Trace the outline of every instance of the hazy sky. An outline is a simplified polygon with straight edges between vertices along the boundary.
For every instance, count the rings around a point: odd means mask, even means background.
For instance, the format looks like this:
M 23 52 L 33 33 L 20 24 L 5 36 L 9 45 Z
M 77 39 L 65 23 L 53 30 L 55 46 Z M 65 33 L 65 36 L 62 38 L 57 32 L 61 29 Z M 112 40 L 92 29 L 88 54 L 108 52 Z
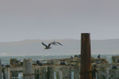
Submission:
M 80 33 L 83 32 L 90 32 L 92 37 L 92 39 L 112 39 L 119 38 L 119 0 L 0 0 L 0 42 L 7 41 L 16 41 L 28 39 L 64 39 L 69 38 L 76 39 L 80 39 Z

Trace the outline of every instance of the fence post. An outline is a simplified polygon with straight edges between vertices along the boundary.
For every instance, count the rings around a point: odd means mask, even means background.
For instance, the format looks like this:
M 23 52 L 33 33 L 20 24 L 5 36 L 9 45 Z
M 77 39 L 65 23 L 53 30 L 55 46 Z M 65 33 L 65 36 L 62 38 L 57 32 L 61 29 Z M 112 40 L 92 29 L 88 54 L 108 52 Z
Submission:
M 2 79 L 2 71 L 1 60 L 0 61 L 0 79 Z
M 32 67 L 32 60 L 30 59 L 24 59 L 23 66 L 23 79 L 34 79 L 34 73 Z
M 91 52 L 90 39 L 90 34 L 88 33 L 82 33 L 81 36 L 81 61 L 80 74 L 80 79 L 92 79 L 91 65 Z

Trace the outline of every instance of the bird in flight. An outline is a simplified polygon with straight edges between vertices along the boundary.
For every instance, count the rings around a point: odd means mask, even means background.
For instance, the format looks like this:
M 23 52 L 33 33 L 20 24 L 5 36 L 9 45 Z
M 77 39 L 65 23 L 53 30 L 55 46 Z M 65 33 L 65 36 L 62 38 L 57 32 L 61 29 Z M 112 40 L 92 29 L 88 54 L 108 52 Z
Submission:
M 55 42 L 52 42 L 47 45 L 43 42 L 41 43 L 44 47 L 45 45 L 45 49 L 51 49 L 51 45 L 60 45 L 64 46 L 59 42 L 53 41 Z

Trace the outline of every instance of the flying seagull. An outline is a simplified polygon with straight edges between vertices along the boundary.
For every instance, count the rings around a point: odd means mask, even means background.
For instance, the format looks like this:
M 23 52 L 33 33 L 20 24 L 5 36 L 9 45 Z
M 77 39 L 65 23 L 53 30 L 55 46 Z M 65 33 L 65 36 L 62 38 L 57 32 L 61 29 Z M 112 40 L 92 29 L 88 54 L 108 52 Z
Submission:
M 57 42 L 53 41 L 55 42 L 52 42 L 47 45 L 43 42 L 41 43 L 44 47 L 45 45 L 45 49 L 51 49 L 51 45 L 59 45 L 57 44 L 62 45 L 61 43 Z

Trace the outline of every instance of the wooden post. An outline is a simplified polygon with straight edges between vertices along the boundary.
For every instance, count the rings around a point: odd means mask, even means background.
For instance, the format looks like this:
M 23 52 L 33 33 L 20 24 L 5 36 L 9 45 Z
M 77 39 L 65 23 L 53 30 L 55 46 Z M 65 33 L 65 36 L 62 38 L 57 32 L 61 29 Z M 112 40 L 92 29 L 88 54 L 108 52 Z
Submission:
M 3 75 L 5 75 L 5 79 L 10 79 L 10 71 L 8 67 L 7 66 L 4 70 L 5 74 Z
M 2 79 L 2 67 L 0 65 L 0 79 Z
M 30 59 L 24 59 L 23 68 L 23 79 L 34 79 L 34 73 L 32 67 L 32 60 Z
M 2 79 L 2 69 L 1 62 L 1 58 L 0 60 L 0 79 Z
M 80 79 L 92 79 L 91 65 L 91 48 L 90 44 L 91 46 L 90 41 L 90 34 L 88 33 L 82 33 L 81 36 L 81 61 L 80 74 Z

